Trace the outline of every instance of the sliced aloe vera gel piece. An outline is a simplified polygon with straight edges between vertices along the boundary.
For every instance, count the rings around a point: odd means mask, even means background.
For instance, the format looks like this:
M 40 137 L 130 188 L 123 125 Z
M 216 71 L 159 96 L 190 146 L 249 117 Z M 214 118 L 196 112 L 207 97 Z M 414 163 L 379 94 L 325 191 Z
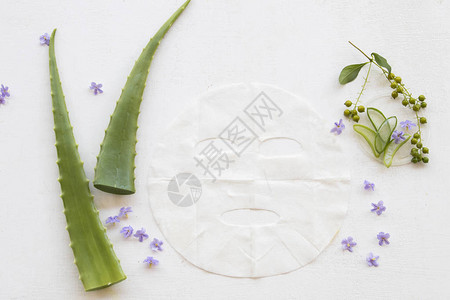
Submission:
M 380 154 L 386 149 L 387 145 L 391 139 L 392 134 L 395 129 L 397 125 L 397 118 L 394 116 L 385 120 L 380 126 L 376 135 L 375 140 L 375 150 Z
M 49 60 L 51 93 L 52 99 L 57 156 L 57 163 L 59 170 L 59 181 L 61 189 L 61 197 L 63 202 L 67 225 L 66 229 L 70 237 L 70 246 L 73 250 L 74 260 L 79 272 L 79 277 L 86 291 L 91 291 L 107 287 L 126 279 L 125 275 L 116 256 L 111 243 L 106 234 L 106 230 L 99 218 L 99 212 L 94 204 L 92 195 L 89 188 L 89 182 L 86 177 L 80 157 L 71 126 L 55 58 L 55 29 L 52 34 L 49 45 Z
M 400 143 L 396 144 L 393 139 L 389 142 L 385 150 L 383 159 L 385 166 L 389 168 L 392 165 L 393 159 L 398 150 L 412 137 L 408 134 L 404 134 L 405 140 Z
M 97 164 L 95 170 L 94 186 L 103 191 L 116 194 L 131 194 L 135 193 L 135 167 L 136 145 L 137 141 L 136 137 L 138 126 L 138 116 L 140 112 L 140 106 L 150 66 L 154 55 L 162 39 L 173 24 L 189 4 L 190 0 L 188 0 L 167 20 L 149 42 L 136 62 L 126 82 L 111 118 L 102 143 L 100 147 L 100 152 L 97 158 Z
M 375 108 L 369 107 L 371 108 L 367 108 L 367 115 L 370 121 L 373 126 L 375 131 L 378 131 L 381 125 L 386 119 L 385 115 L 379 110 Z
M 375 138 L 377 134 L 376 132 L 366 126 L 358 124 L 354 124 L 353 127 L 354 131 L 360 134 L 367 142 L 371 148 L 373 152 L 373 154 L 377 157 L 381 156 L 380 155 L 375 149 L 374 142 L 375 144 Z

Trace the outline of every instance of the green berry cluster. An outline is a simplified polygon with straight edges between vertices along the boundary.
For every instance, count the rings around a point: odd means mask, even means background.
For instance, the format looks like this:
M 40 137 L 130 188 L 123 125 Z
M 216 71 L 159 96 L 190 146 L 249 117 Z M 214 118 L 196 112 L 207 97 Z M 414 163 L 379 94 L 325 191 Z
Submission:
M 352 101 L 348 100 L 344 103 L 345 106 L 349 108 L 353 105 L 353 107 L 350 111 L 350 109 L 345 109 L 344 113 L 344 117 L 345 116 L 351 119 L 356 122 L 358 122 L 360 119 L 358 113 L 362 113 L 365 111 L 365 107 L 362 105 L 353 104 Z
M 429 153 L 429 149 L 423 146 L 422 139 L 421 127 L 427 123 L 427 118 L 419 116 L 419 112 L 423 109 L 427 107 L 426 97 L 424 95 L 420 95 L 417 99 L 413 97 L 404 84 L 401 77 L 396 76 L 392 73 L 388 73 L 387 77 L 393 90 L 391 94 L 392 98 L 395 99 L 402 95 L 402 105 L 408 108 L 413 110 L 416 116 L 417 122 L 417 130 L 414 134 L 411 140 L 411 143 L 413 147 L 411 150 L 412 162 L 417 163 L 421 162 L 425 163 L 429 163 L 429 158 L 425 155 Z

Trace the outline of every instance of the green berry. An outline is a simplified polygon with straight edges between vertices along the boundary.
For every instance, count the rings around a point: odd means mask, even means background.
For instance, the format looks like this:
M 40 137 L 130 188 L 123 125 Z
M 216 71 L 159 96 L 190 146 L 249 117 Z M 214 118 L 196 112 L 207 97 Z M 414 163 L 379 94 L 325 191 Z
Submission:
M 352 101 L 348 100 L 344 103 L 345 106 L 350 107 L 352 105 Z
M 398 93 L 403 93 L 404 89 L 402 88 L 404 87 L 398 86 L 396 90 Z
M 413 138 L 419 139 L 420 138 L 420 134 L 418 133 L 414 133 Z
M 395 99 L 398 97 L 398 92 L 397 91 L 393 91 L 391 94 L 392 98 Z
M 422 109 L 423 108 L 427 107 L 427 103 L 426 102 L 422 102 L 421 105 Z
M 404 99 L 403 101 L 402 99 L 402 104 L 403 106 L 407 106 L 409 102 L 407 101 L 409 100 Z
M 393 83 L 392 81 L 390 86 L 392 89 L 396 89 L 397 88 L 397 84 L 394 80 Z
M 358 114 L 357 110 L 353 109 L 351 112 L 352 115 L 357 115 Z
M 416 145 L 416 146 L 418 149 L 422 148 L 423 144 L 420 142 L 419 141 Z
M 411 144 L 415 144 L 419 141 L 415 138 L 411 139 Z
M 423 147 L 422 151 L 424 152 L 422 153 L 428 154 L 429 153 L 429 149 L 427 147 Z
M 402 80 L 401 77 L 398 76 L 394 78 L 395 82 L 400 83 L 401 83 Z
M 413 107 L 414 112 L 415 111 L 419 111 L 421 107 L 419 104 L 415 104 Z
M 418 154 L 418 149 L 414 148 L 412 148 L 410 152 L 411 155 L 414 156 L 417 154 Z
M 421 124 L 423 124 L 427 123 L 427 119 L 424 117 L 422 117 L 419 119 Z
M 346 109 L 344 112 L 344 116 L 349 117 L 351 113 L 349 109 Z
M 416 100 L 417 99 L 411 98 L 409 100 L 410 105 L 411 104 L 415 104 Z
M 416 163 L 419 161 L 417 157 L 413 157 L 411 160 L 411 162 Z
M 395 77 L 396 76 L 392 73 L 389 73 L 388 78 L 389 80 L 393 80 Z
M 365 107 L 361 105 L 361 106 L 358 107 L 358 112 L 362 113 L 363 112 L 365 111 Z
M 352 117 L 353 121 L 358 122 L 360 119 L 361 118 L 357 115 L 355 115 Z
M 423 157 L 422 160 L 424 163 L 428 163 L 429 162 L 429 158 L 427 157 Z
M 426 99 L 424 95 L 421 95 L 417 98 L 421 101 L 424 101 Z

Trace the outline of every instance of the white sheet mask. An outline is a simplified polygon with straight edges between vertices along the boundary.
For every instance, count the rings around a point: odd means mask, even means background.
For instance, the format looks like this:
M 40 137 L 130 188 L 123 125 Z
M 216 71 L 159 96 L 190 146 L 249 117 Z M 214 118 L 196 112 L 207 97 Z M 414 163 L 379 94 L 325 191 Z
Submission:
M 156 148 L 150 170 L 148 190 L 151 208 L 157 224 L 170 245 L 191 263 L 207 271 L 234 277 L 263 277 L 289 272 L 299 268 L 312 261 L 330 242 L 337 232 L 346 214 L 349 194 L 349 178 L 345 160 L 330 130 L 333 123 L 324 121 L 304 100 L 276 87 L 260 84 L 237 84 L 211 91 L 203 95 L 172 124 Z

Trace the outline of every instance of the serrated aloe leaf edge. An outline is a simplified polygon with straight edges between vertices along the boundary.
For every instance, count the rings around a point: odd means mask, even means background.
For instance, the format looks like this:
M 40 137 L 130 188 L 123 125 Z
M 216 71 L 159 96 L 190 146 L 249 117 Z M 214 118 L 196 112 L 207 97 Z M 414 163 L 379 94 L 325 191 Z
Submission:
M 106 234 L 106 230 L 99 218 L 99 213 L 94 204 L 89 185 L 78 150 L 73 133 L 73 128 L 70 123 L 55 57 L 55 29 L 51 36 L 49 47 L 49 62 L 51 90 L 57 155 L 57 163 L 59 170 L 59 180 L 67 225 L 66 229 L 70 237 L 70 246 L 73 250 L 74 260 L 79 272 L 79 277 L 86 291 L 91 291 L 107 287 L 126 279 L 126 276 L 122 270 L 120 263 Z
M 162 39 L 173 24 L 189 4 L 190 0 L 188 0 L 167 20 L 149 42 L 136 62 L 126 82 L 111 118 L 102 143 L 100 149 L 95 170 L 94 186 L 102 191 L 117 194 L 131 194 L 135 193 L 135 167 L 136 145 L 137 141 L 136 137 L 138 126 L 138 116 L 140 112 L 140 106 L 151 63 L 154 55 Z

